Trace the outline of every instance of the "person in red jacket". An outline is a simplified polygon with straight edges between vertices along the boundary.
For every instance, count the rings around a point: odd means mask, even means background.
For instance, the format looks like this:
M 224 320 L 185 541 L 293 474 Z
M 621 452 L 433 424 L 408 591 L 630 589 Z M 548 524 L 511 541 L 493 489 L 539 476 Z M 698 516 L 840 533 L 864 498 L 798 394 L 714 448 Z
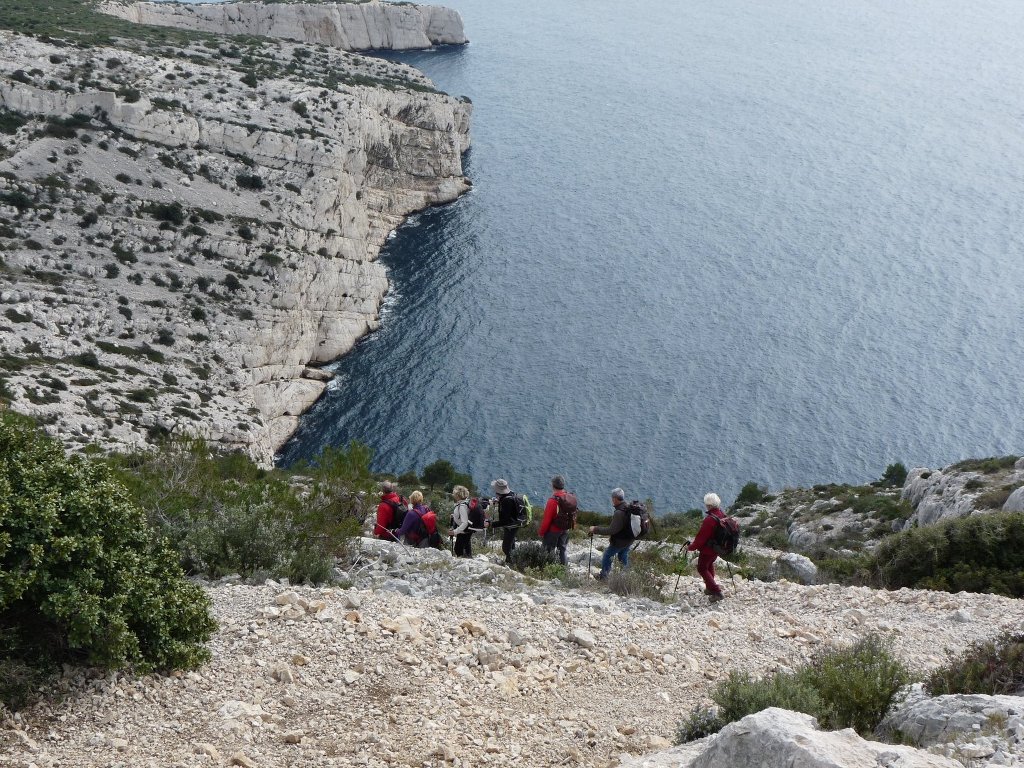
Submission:
M 397 509 L 403 502 L 397 491 L 395 484 L 389 481 L 383 481 L 380 485 L 382 497 L 377 509 L 376 522 L 374 528 L 374 536 L 381 539 L 395 541 L 394 529 L 397 527 L 395 517 Z
M 707 493 L 704 498 L 704 503 L 706 508 L 705 517 L 697 534 L 687 547 L 687 551 L 700 551 L 697 563 L 697 571 L 704 581 L 706 587 L 705 592 L 710 598 L 712 602 L 716 602 L 724 598 L 721 586 L 716 582 L 714 563 L 718 556 L 712 546 L 712 539 L 719 520 L 724 519 L 725 515 L 720 507 L 721 501 L 718 495 L 714 493 Z
M 546 504 L 542 521 L 539 528 L 538 533 L 542 540 L 543 547 L 546 552 L 551 552 L 557 548 L 560 563 L 567 566 L 567 548 L 569 536 L 569 527 L 563 527 L 557 518 L 559 506 L 559 498 L 566 499 L 565 479 L 560 475 L 556 475 L 551 482 L 553 494 Z

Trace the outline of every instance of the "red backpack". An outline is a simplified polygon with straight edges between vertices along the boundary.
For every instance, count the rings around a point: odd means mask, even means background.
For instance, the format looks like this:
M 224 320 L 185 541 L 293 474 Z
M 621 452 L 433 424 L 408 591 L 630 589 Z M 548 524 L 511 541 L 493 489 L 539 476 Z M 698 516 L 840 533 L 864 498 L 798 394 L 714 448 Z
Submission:
M 563 496 L 555 495 L 552 498 L 556 499 L 557 511 L 553 521 L 554 526 L 563 531 L 568 531 L 576 527 L 578 510 L 578 504 L 577 497 L 572 492 L 566 492 Z

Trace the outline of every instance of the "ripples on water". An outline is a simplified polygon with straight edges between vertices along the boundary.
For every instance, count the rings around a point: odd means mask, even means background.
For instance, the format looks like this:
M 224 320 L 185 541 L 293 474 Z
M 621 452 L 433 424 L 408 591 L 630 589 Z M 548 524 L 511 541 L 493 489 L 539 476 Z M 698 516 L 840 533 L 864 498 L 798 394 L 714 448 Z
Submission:
M 565 472 L 588 506 L 602 505 L 615 484 L 670 508 L 693 508 L 710 488 L 730 499 L 749 478 L 779 486 L 874 479 L 890 461 L 935 465 L 965 456 L 1024 451 L 1022 403 L 1024 300 L 1024 4 L 1014 1 L 820 4 L 802 0 L 686 2 L 449 0 L 465 16 L 470 47 L 402 55 L 450 92 L 473 97 L 473 146 L 467 164 L 475 189 L 457 204 L 423 214 L 404 227 L 382 255 L 394 284 L 381 329 L 337 365 L 342 383 L 314 407 L 281 457 L 285 464 L 351 438 L 376 446 L 378 468 L 399 471 L 445 457 L 471 470 L 479 483 L 499 476 L 540 497 L 552 472 Z

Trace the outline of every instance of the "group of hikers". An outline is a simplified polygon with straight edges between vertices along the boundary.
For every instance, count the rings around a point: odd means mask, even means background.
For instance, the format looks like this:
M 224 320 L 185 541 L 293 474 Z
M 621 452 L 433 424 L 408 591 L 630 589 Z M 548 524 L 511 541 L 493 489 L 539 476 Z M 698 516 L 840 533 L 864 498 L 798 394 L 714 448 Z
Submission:
M 454 556 L 472 557 L 472 538 L 475 533 L 501 530 L 501 545 L 506 564 L 511 564 L 519 530 L 532 519 L 532 509 L 525 495 L 514 493 L 505 479 L 496 479 L 490 484 L 495 497 L 472 497 L 466 486 L 456 485 L 451 492 L 454 503 L 448 534 Z M 381 500 L 378 506 L 373 534 L 380 539 L 396 541 L 412 547 L 443 547 L 436 512 L 426 504 L 423 493 L 416 490 L 406 499 L 399 495 L 396 483 L 385 481 L 381 483 Z M 719 496 L 713 492 L 704 496 L 704 517 L 696 536 L 685 544 L 686 552 L 698 552 L 697 570 L 705 585 L 705 592 L 714 603 L 723 598 L 722 586 L 716 581 L 715 562 L 720 555 L 732 553 L 739 536 L 738 524 L 723 512 Z M 607 526 L 589 526 L 588 534 L 608 537 L 597 579 L 607 579 L 617 558 L 623 568 L 629 568 L 629 553 L 637 541 L 648 534 L 650 519 L 645 506 L 637 501 L 628 502 L 622 488 L 611 490 L 612 519 Z M 576 528 L 578 504 L 575 494 L 567 491 L 564 477 L 556 474 L 551 481 L 551 495 L 546 502 L 538 531 L 544 551 L 557 554 L 560 563 L 566 567 L 570 531 Z

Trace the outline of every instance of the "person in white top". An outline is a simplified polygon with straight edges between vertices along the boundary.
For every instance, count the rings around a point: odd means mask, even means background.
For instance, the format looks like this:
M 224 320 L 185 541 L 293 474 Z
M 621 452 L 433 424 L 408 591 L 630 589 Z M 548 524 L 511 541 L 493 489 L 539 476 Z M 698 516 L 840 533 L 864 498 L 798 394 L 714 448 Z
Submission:
M 469 509 L 469 490 L 463 486 L 454 486 L 452 493 L 455 504 L 453 512 L 451 533 L 455 538 L 453 553 L 457 557 L 471 557 L 471 540 L 473 531 L 470 527 Z

